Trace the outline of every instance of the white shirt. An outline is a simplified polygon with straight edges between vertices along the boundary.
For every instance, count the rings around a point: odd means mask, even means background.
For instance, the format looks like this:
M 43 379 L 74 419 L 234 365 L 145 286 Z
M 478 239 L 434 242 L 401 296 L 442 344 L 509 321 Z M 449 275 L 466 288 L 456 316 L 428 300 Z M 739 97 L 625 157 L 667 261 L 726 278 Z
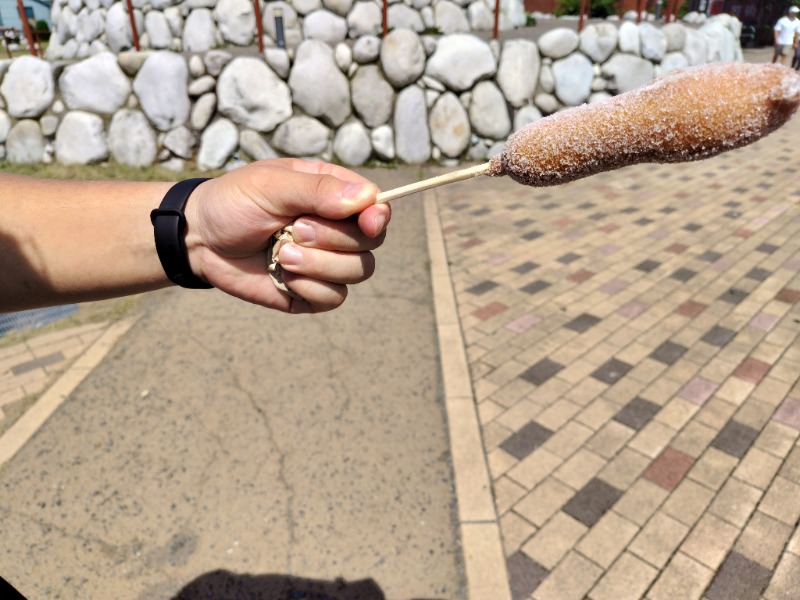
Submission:
M 774 28 L 774 30 L 779 32 L 777 43 L 781 45 L 793 45 L 795 33 L 800 30 L 800 18 L 790 19 L 786 16 L 782 16 L 777 22 Z

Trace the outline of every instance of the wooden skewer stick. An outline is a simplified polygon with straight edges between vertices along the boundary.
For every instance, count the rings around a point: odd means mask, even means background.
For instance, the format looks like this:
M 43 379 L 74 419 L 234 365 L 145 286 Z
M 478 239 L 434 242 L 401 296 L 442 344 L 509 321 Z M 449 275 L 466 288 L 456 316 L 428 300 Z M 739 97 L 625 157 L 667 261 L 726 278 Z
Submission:
M 488 162 L 483 164 L 449 173 L 383 192 L 379 193 L 377 197 L 377 203 L 385 203 L 398 198 L 451 183 L 477 177 L 485 174 L 489 168 L 490 163 Z

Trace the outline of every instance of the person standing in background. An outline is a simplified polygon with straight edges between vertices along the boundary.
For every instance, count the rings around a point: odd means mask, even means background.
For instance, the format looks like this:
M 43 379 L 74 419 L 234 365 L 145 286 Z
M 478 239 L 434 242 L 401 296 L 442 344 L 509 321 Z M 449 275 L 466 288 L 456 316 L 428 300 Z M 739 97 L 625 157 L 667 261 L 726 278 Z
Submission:
M 772 62 L 779 62 L 785 65 L 785 57 L 791 52 L 789 51 L 797 48 L 800 35 L 800 20 L 796 17 L 800 11 L 800 7 L 792 6 L 787 10 L 787 14 L 779 19 L 774 28 L 774 38 L 775 50 Z

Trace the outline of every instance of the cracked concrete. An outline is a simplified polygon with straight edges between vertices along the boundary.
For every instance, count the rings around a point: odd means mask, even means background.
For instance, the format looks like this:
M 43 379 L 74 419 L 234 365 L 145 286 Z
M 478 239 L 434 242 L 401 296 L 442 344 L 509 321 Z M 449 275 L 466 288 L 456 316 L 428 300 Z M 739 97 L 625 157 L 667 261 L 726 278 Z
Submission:
M 456 514 L 420 197 L 397 202 L 390 240 L 379 252 L 377 276 L 354 289 L 342 309 L 318 317 L 289 317 L 247 305 L 215 291 L 168 290 L 151 296 L 146 313 L 20 452 L 0 472 L 0 573 L 29 598 L 189 598 L 193 590 L 235 585 L 307 589 L 341 589 L 340 577 L 371 600 L 463 599 L 464 583 L 455 522 Z M 371 172 L 388 189 L 404 173 Z

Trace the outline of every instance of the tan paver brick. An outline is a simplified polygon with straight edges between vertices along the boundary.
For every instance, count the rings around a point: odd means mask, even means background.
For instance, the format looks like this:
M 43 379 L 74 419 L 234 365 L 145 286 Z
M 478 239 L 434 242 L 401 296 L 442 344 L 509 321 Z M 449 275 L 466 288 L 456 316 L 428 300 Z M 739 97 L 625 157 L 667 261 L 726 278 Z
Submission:
M 784 554 L 779 563 L 764 596 L 765 600 L 796 600 L 800 586 L 800 558 L 790 553 Z
M 628 447 L 654 459 L 662 452 L 676 434 L 675 430 L 657 421 L 653 420 L 644 427 L 633 439 L 628 445 Z
M 600 429 L 585 445 L 586 448 L 603 457 L 609 459 L 616 455 L 619 450 L 635 435 L 635 431 L 631 428 L 616 421 L 612 420 Z
M 513 511 L 509 511 L 500 518 L 499 521 L 505 556 L 510 556 L 516 552 L 538 529 Z
M 629 488 L 612 509 L 636 525 L 643 526 L 659 508 L 670 493 L 661 487 L 645 479 L 640 479 Z
M 493 482 L 493 487 L 497 512 L 500 516 L 508 510 L 520 499 L 526 494 L 526 489 L 522 486 L 507 477 L 504 476 Z
M 599 477 L 618 489 L 623 490 L 629 487 L 644 471 L 651 462 L 649 458 L 636 451 L 624 447 L 599 473 Z
M 554 476 L 563 482 L 577 490 L 581 488 L 587 483 L 605 466 L 606 462 L 602 457 L 586 449 L 582 449 L 577 452 L 561 466 L 555 471 Z
M 686 425 L 683 429 L 672 441 L 670 446 L 675 449 L 696 458 L 702 454 L 717 435 L 718 431 L 715 429 L 696 421 L 692 421 Z
M 558 512 L 522 547 L 522 551 L 531 558 L 546 568 L 552 570 L 571 549 L 584 534 L 589 529 L 584 525 L 563 512 Z
M 730 478 L 717 495 L 709 508 L 709 512 L 738 527 L 743 528 L 762 496 L 762 491 L 746 483 L 735 478 Z
M 778 520 L 791 527 L 795 526 L 800 518 L 800 485 L 782 477 L 778 476 L 773 481 L 762 500 L 759 506 L 759 511 Z
M 658 570 L 634 555 L 626 552 L 616 562 L 604 575 L 588 595 L 591 600 L 638 600 L 643 597 L 646 590 L 659 574 Z
M 739 466 L 734 472 L 734 476 L 741 480 L 750 484 L 762 490 L 766 489 L 783 462 L 778 458 L 756 447 L 752 447 L 742 460 Z
M 602 517 L 580 541 L 575 548 L 588 558 L 605 569 L 608 569 L 639 531 L 639 526 L 610 510 Z
M 730 474 L 738 463 L 736 458 L 715 448 L 708 448 L 688 473 L 688 477 L 698 482 L 715 491 L 720 489 Z
M 540 482 L 550 475 L 555 469 L 561 465 L 563 459 L 543 448 L 539 448 L 532 453 L 508 472 L 508 476 L 527 488 L 532 489 Z
M 738 528 L 707 512 L 699 521 L 681 546 L 680 551 L 693 558 L 713 570 L 717 570 L 724 560 L 740 532 Z
M 735 544 L 734 549 L 744 556 L 760 564 L 768 569 L 772 570 L 777 563 L 792 532 L 793 528 L 759 511 L 756 511 Z
M 577 553 L 571 552 L 535 591 L 533 596 L 534 600 L 581 600 L 602 574 L 602 569 Z
M 760 401 L 754 398 L 750 398 L 744 403 L 736 413 L 734 418 L 739 422 L 759 430 L 767 423 L 774 412 L 775 406 Z
M 487 453 L 487 462 L 492 479 L 498 479 L 503 475 L 518 462 L 518 460 L 499 447 L 497 447 Z
M 537 415 L 537 422 L 546 427 L 552 430 L 556 430 L 560 428 L 565 424 L 576 414 L 581 410 L 581 406 L 565 399 L 561 399 L 556 401 L 553 405 L 547 408 Z
M 714 497 L 713 491 L 689 479 L 684 479 L 670 495 L 661 507 L 664 513 L 691 527 L 699 519 Z
M 514 511 L 518 513 L 534 524 L 541 527 L 575 494 L 574 490 L 557 479 L 548 477 L 514 506 Z
M 594 430 L 598 430 L 614 416 L 619 411 L 619 406 L 615 403 L 609 401 L 602 397 L 595 400 L 579 413 L 574 419 L 584 424 Z
M 593 430 L 587 426 L 573 420 L 566 424 L 544 443 L 542 447 L 559 456 L 566 459 L 577 451 L 584 443 L 588 439 L 593 435 Z
M 517 431 L 526 425 L 532 420 L 536 419 L 542 411 L 541 406 L 525 398 L 520 400 L 510 408 L 496 417 L 493 421 L 513 431 Z
M 714 572 L 710 569 L 689 557 L 679 552 L 673 558 L 668 566 L 661 574 L 648 593 L 647 598 L 651 600 L 693 600 L 701 598 L 703 592 L 713 578 Z
M 693 416 L 700 408 L 699 406 L 681 398 L 672 398 L 654 418 L 674 430 L 679 431 Z
M 720 398 L 712 397 L 701 409 L 695 417 L 696 420 L 718 430 L 722 428 L 737 410 L 737 406 Z
M 657 511 L 629 546 L 629 550 L 655 567 L 662 568 L 668 561 L 674 551 L 682 542 L 689 530 L 687 526 L 661 512 Z

